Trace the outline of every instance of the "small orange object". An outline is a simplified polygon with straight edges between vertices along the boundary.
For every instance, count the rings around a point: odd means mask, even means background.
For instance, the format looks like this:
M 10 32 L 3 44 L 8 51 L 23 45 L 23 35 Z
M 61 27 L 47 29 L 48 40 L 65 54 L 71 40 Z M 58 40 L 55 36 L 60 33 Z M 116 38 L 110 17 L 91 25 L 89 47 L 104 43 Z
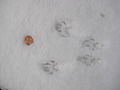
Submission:
M 24 42 L 26 45 L 30 45 L 34 43 L 34 41 L 32 37 L 33 36 L 27 35 L 24 40 Z

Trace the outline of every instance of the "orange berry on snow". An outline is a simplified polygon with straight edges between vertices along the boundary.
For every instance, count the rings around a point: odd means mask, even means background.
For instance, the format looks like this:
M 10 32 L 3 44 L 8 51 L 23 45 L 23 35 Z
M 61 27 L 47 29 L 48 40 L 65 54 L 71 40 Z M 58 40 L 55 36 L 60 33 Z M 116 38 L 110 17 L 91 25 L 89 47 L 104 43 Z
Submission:
M 33 37 L 29 35 L 27 35 L 24 40 L 24 42 L 26 45 L 30 45 L 34 43 Z

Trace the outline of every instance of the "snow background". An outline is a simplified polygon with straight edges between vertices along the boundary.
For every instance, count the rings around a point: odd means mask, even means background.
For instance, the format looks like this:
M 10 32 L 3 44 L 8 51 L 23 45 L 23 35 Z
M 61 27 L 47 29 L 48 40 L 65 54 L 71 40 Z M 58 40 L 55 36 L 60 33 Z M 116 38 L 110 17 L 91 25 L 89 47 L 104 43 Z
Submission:
M 11 89 L 9 90 L 70 90 L 119 90 L 120 86 L 120 82 L 119 78 L 120 74 L 119 68 L 120 64 L 119 56 L 120 50 L 120 42 L 119 38 L 120 34 L 120 25 L 119 27 L 120 19 L 119 17 L 120 13 L 119 7 L 120 3 L 119 0 L 58 0 L 0 0 L 0 86 L 6 87 Z M 95 66 L 87 67 L 79 63 L 74 60 L 81 52 L 79 50 L 79 40 L 81 40 L 88 35 L 92 35 L 94 37 L 99 41 L 104 44 L 104 49 L 97 55 L 102 58 L 102 63 Z M 56 32 L 52 31 L 53 24 L 55 20 L 62 17 L 65 18 L 69 18 L 72 20 L 73 24 L 72 24 L 74 29 L 70 31 L 72 36 L 68 39 L 63 39 L 56 34 Z M 48 59 L 55 59 L 60 63 L 59 67 L 61 71 L 52 76 L 48 76 L 38 67 L 40 62 Z M 32 35 L 35 39 L 35 43 L 29 47 L 23 44 L 23 37 L 28 34 Z M 104 17 L 100 17 L 101 13 L 105 15 Z

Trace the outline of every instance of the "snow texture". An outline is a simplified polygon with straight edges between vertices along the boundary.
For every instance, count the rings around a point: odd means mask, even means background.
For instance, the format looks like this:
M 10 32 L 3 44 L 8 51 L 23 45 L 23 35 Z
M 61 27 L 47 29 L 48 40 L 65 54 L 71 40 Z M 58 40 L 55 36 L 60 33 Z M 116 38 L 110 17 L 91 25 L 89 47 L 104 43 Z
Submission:
M 119 26 L 120 21 L 119 0 L 0 0 L 0 88 L 4 88 L 10 90 L 119 90 L 120 86 L 120 82 L 119 78 L 120 74 L 119 68 L 120 64 L 120 39 L 120 24 Z M 28 46 L 23 43 L 25 35 L 30 35 L 34 38 L 34 42 L 32 45 Z

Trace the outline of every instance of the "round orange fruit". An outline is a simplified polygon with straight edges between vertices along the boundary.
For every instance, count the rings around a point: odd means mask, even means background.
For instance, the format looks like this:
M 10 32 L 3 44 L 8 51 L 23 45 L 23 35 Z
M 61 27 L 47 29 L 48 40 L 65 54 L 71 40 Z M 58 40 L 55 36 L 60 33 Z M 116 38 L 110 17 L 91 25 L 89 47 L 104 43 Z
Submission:
M 24 42 L 26 45 L 30 45 L 34 43 L 33 37 L 29 35 L 25 36 Z

